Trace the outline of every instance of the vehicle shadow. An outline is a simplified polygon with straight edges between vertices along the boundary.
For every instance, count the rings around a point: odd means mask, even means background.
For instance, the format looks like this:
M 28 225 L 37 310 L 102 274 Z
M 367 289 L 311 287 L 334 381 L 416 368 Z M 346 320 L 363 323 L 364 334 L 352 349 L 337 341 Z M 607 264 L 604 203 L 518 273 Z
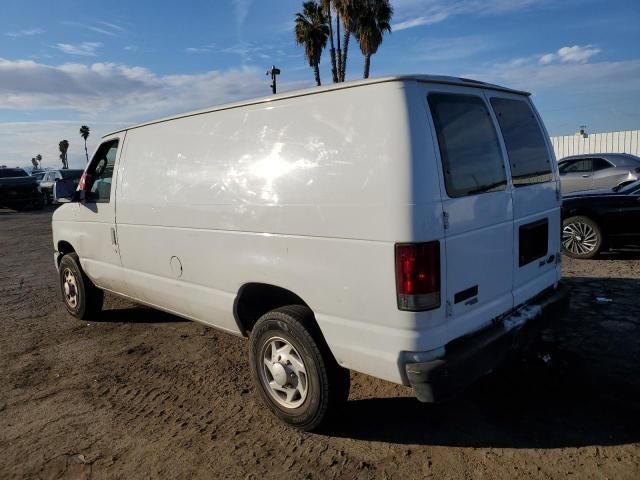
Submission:
M 567 282 L 573 294 L 570 313 L 544 332 L 543 339 L 538 346 L 538 358 L 544 353 L 550 353 L 552 361 L 546 363 L 531 356 L 526 360 L 512 360 L 453 401 L 440 404 L 422 404 L 410 397 L 353 400 L 348 402 L 342 416 L 331 428 L 330 435 L 363 440 L 424 445 L 511 448 L 553 448 L 627 444 L 640 441 L 640 348 L 637 341 L 640 336 L 640 279 L 567 278 Z M 611 302 L 599 304 L 595 296 L 605 281 Z
M 117 308 L 104 310 L 90 320 L 95 322 L 108 323 L 131 323 L 144 324 L 189 322 L 189 320 L 162 311 L 147 307 L 139 306 L 140 307 Z

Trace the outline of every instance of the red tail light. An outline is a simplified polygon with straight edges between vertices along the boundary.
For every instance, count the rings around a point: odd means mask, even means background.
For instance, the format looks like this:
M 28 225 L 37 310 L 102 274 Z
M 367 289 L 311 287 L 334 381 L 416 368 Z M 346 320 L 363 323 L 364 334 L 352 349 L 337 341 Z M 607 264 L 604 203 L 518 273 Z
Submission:
M 412 244 L 396 244 L 395 249 L 396 283 L 398 308 L 401 310 L 418 311 L 433 309 L 440 306 L 440 245 L 438 240 L 432 242 Z

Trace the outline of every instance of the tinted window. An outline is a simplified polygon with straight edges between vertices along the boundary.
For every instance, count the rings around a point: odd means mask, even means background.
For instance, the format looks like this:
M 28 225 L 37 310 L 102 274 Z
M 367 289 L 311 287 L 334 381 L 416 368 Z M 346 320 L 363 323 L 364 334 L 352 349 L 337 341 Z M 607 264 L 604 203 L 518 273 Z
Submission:
M 610 163 L 603 159 L 599 158 L 595 158 L 594 160 L 593 158 L 593 169 L 594 171 L 603 170 L 611 167 L 612 166 Z
M 592 159 L 578 159 L 568 163 L 567 165 L 563 165 L 559 172 L 563 173 L 583 173 L 592 171 Z
M 454 94 L 430 94 L 428 99 L 437 135 L 443 167 L 446 190 L 449 197 L 458 197 L 478 193 L 505 189 L 506 179 L 504 165 L 496 132 L 488 110 L 483 100 L 477 96 Z
M 491 103 L 497 118 L 505 143 L 510 164 L 513 183 L 516 187 L 538 183 L 547 182 L 552 179 L 551 170 L 551 165 L 542 131 L 535 115 L 526 101 L 497 98 L 492 98 Z
M 83 172 L 82 170 L 61 170 L 60 173 L 62 178 L 66 180 L 75 180 L 80 178 Z
M 109 203 L 110 197 L 113 173 L 118 145 L 118 139 L 102 144 L 93 158 L 87 172 L 90 177 L 91 186 L 90 191 L 85 194 L 85 201 L 91 203 Z
M 0 178 L 1 178 L 24 177 L 29 175 L 23 169 L 15 168 L 0 168 Z

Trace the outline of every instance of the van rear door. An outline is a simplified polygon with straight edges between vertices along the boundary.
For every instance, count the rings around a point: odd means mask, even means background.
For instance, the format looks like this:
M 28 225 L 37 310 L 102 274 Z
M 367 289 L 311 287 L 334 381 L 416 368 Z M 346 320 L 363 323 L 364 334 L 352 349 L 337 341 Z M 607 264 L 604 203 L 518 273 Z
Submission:
M 516 306 L 526 301 L 558 280 L 557 265 L 560 248 L 560 196 L 555 164 L 548 136 L 536 112 L 527 96 L 487 90 L 485 95 L 495 114 L 509 163 L 513 187 L 512 195 L 514 220 L 513 241 L 515 254 L 513 258 L 513 288 L 514 302 Z
M 438 159 L 445 226 L 446 287 L 444 292 L 451 336 L 456 337 L 482 327 L 490 320 L 510 310 L 513 306 L 513 215 L 511 193 L 506 161 L 489 105 L 481 89 L 433 84 L 427 86 L 427 101 L 431 116 L 432 137 L 438 141 L 435 154 Z

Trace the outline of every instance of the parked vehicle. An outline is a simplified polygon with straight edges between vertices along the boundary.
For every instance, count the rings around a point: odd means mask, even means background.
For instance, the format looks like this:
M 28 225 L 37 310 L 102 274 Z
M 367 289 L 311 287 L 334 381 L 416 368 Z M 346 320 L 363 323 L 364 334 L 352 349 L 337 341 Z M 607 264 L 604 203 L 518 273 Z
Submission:
M 250 367 L 263 401 L 281 420 L 308 431 L 320 425 L 349 394 L 349 369 L 413 387 L 419 400 L 429 402 L 446 398 L 494 368 L 513 348 L 520 348 L 545 322 L 568 306 L 560 281 L 560 195 L 557 169 L 546 130 L 526 93 L 467 79 L 429 76 L 398 76 L 344 83 L 207 109 L 135 126 L 104 137 L 81 179 L 78 191 L 53 216 L 53 242 L 63 299 L 70 314 L 87 319 L 102 308 L 103 289 L 249 339 Z
M 40 187 L 45 204 L 53 203 L 54 199 L 53 188 L 56 182 L 63 180 L 71 182 L 76 186 L 77 186 L 83 173 L 83 169 L 61 169 L 59 170 L 53 170 L 46 172 L 46 173 L 40 183 Z
M 43 179 L 44 177 L 47 172 L 45 171 L 38 171 L 34 172 L 32 171 L 30 175 L 35 178 L 38 182 L 39 184 Z
M 34 208 L 43 208 L 42 198 L 38 188 L 38 183 L 36 179 L 28 175 L 26 171 L 20 168 L 0 168 L 0 207 L 7 207 L 15 209 Z
M 563 251 L 568 255 L 574 258 L 592 258 L 605 249 L 611 249 L 629 247 L 640 247 L 640 181 L 636 181 L 621 187 L 580 192 L 575 192 L 564 197 L 562 210 L 563 216 L 563 230 L 562 239 Z
M 640 178 L 640 158 L 629 154 L 594 154 L 565 157 L 559 161 L 559 168 L 562 190 L 563 194 L 579 191 L 583 191 L 603 188 L 608 189 L 615 187 L 625 182 L 632 182 Z

